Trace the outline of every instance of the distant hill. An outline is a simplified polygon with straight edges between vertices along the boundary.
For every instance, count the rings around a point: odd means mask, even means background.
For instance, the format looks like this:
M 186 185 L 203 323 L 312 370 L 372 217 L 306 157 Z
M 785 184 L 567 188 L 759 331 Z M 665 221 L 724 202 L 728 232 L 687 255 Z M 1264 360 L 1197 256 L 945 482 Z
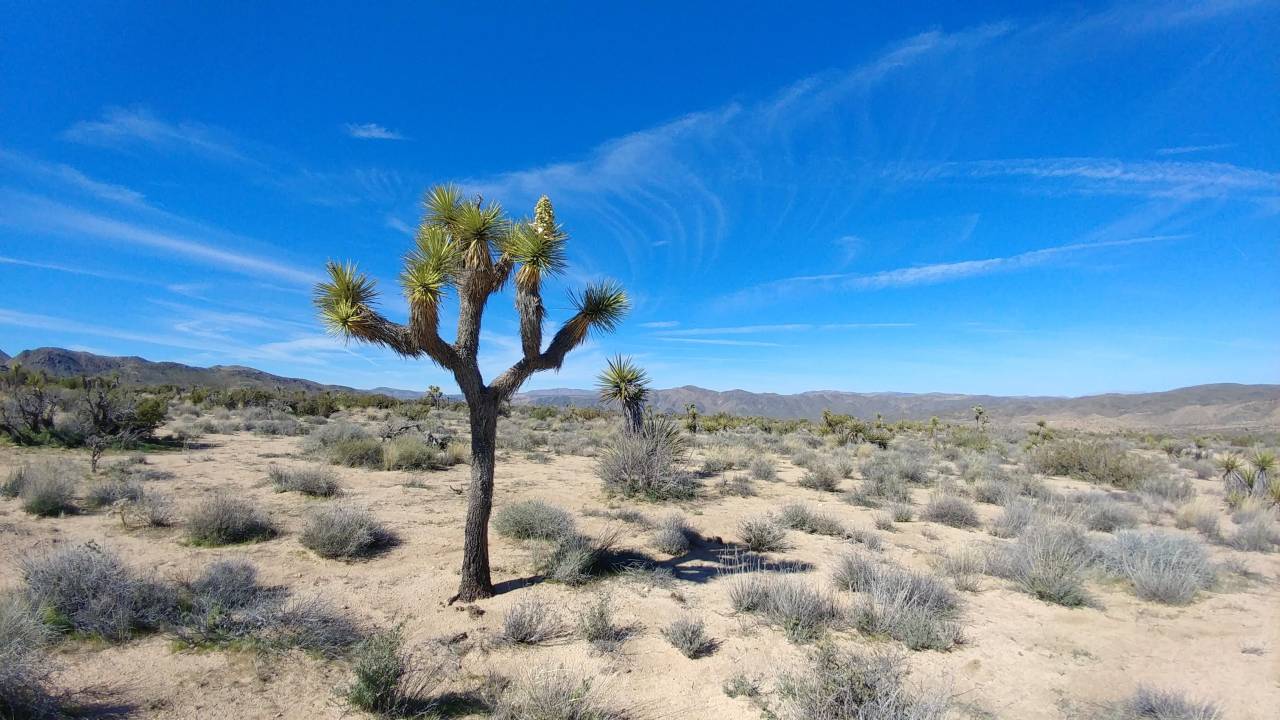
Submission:
M 11 357 L 6 353 L 2 350 L 0 350 L 0 364 L 6 363 Z
M 349 392 L 358 390 L 343 386 L 322 384 L 303 379 L 283 377 L 252 368 L 237 365 L 198 367 L 172 362 L 153 362 L 137 356 L 115 357 L 58 348 L 45 347 L 24 351 L 2 361 L 8 363 L 17 362 L 27 369 L 42 371 L 53 377 L 93 376 L 114 374 L 119 376 L 122 382 L 135 385 L 156 385 L 169 384 L 188 387 L 197 386 L 220 388 L 255 387 L 267 389 L 280 388 L 288 390 Z
M 887 420 L 926 419 L 935 415 L 946 420 L 972 420 L 971 407 L 982 404 L 989 417 L 1000 423 L 1029 424 L 1043 418 L 1060 425 L 1097 428 L 1142 427 L 1250 427 L 1280 430 L 1280 385 L 1209 384 L 1155 393 L 1107 394 L 1081 397 L 972 395 L 935 393 L 858 393 L 834 391 L 813 391 L 796 394 L 755 393 L 741 390 L 717 391 L 691 386 L 653 391 L 649 404 L 662 411 L 681 412 L 692 402 L 704 414 L 720 412 L 768 417 L 820 419 L 823 410 L 869 418 L 881 415 Z M 595 393 L 589 390 L 561 389 L 523 392 L 516 399 L 519 403 L 560 406 L 589 406 L 597 404 Z
M 968 395 L 964 394 L 818 391 L 791 394 L 757 393 L 740 390 L 717 391 L 691 386 L 653 391 L 650 404 L 660 411 L 681 412 L 692 402 L 704 414 L 720 412 L 780 418 L 820 419 L 823 410 L 869 418 L 881 415 L 887 420 L 941 418 L 954 421 L 970 421 L 972 406 L 981 404 L 993 421 L 1004 424 L 1029 424 L 1043 418 L 1058 425 L 1099 429 L 1130 427 L 1167 428 L 1246 428 L 1280 430 L 1280 385 L 1248 385 L 1223 383 L 1194 386 L 1162 392 L 1125 394 L 1117 393 L 1081 397 Z M 182 386 L 280 388 L 290 390 L 380 393 L 403 399 L 417 399 L 423 392 L 383 387 L 366 390 L 279 376 L 244 366 L 197 367 L 171 362 L 154 362 L 138 357 L 111 357 L 57 348 L 40 348 L 21 352 L 12 358 L 0 351 L 0 364 L 16 361 L 26 367 L 58 377 L 116 374 L 127 383 L 142 385 L 172 384 Z M 565 407 L 598 405 L 596 391 L 562 388 L 518 393 L 514 400 L 517 404 Z

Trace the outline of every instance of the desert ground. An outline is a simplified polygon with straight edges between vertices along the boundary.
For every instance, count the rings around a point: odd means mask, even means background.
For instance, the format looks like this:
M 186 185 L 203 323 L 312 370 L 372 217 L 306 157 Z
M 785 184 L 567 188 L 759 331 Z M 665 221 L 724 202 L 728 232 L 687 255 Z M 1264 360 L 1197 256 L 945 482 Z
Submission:
M 595 457 L 619 430 L 616 417 L 571 423 L 521 412 L 501 424 L 494 524 L 506 508 L 533 499 L 567 510 L 585 536 L 616 538 L 611 552 L 632 562 L 577 585 L 546 578 L 535 569 L 542 542 L 489 534 L 497 596 L 468 605 L 447 604 L 457 585 L 469 469 L 465 463 L 438 470 L 387 470 L 330 465 L 305 435 L 273 435 L 212 425 L 189 435 L 185 448 L 147 452 L 143 463 L 122 453 L 105 457 L 152 495 L 166 497 L 177 513 L 169 527 L 135 527 L 109 508 L 41 518 L 24 511 L 21 497 L 0 499 L 0 589 L 23 592 L 23 558 L 91 542 L 115 554 L 136 573 L 166 580 L 188 579 L 216 558 L 247 558 L 266 584 L 324 598 L 362 629 L 401 627 L 420 668 L 441 678 L 432 697 L 479 698 L 496 675 L 527 680 L 557 669 L 584 680 L 611 707 L 633 718 L 749 718 L 795 715 L 778 696 L 777 682 L 823 644 L 904 656 L 910 692 L 948 697 L 953 718 L 1103 718 L 1142 685 L 1217 704 L 1226 719 L 1269 720 L 1280 706 L 1280 553 L 1239 549 L 1232 536 L 1267 509 L 1233 520 L 1219 473 L 1209 469 L 1210 453 L 1195 461 L 1135 441 L 1128 452 L 1157 469 L 1166 490 L 1119 490 L 1074 478 L 1028 473 L 1021 431 L 993 432 L 1002 439 L 983 454 L 904 434 L 884 449 L 865 444 L 839 447 L 828 438 L 728 430 L 694 435 L 685 466 L 701 483 L 694 498 L 654 502 L 605 492 Z M 119 641 L 69 636 L 52 646 L 53 686 L 99 713 L 159 718 L 330 718 L 363 716 L 343 698 L 351 679 L 350 660 L 298 650 L 195 646 L 160 628 Z M 1084 576 L 1088 600 L 1073 608 L 1040 599 L 982 568 L 985 558 L 1018 540 L 993 534 L 1007 508 L 985 495 L 1014 476 L 1032 481 L 1038 517 L 1084 512 L 1091 502 L 1119 504 L 1120 524 L 1186 537 L 1205 550 L 1214 575 L 1184 603 L 1142 599 L 1125 576 L 1093 567 Z M 917 571 L 956 588 L 958 631 L 944 649 L 910 649 L 890 633 L 870 632 L 851 619 L 861 594 L 839 589 L 833 579 L 839 559 L 850 555 Z M 760 572 L 784 574 L 829 599 L 842 614 L 814 636 L 797 642 L 765 616 L 735 610 L 729 589 L 752 561 Z M 383 551 L 357 560 L 324 559 L 299 543 L 308 512 L 335 502 L 366 508 L 398 541 Z M 188 542 L 183 518 L 201 500 L 225 491 L 261 509 L 279 528 L 271 539 L 217 548 Z M 889 505 L 857 494 L 869 464 L 889 453 L 921 458 L 928 478 L 908 485 L 911 520 L 893 522 Z M 797 502 L 840 528 L 829 535 L 788 528 L 780 548 L 752 554 L 742 546 L 743 520 L 778 515 Z M 79 474 L 77 497 L 91 485 L 85 452 L 0 446 L 0 476 L 60 458 Z M 277 491 L 268 478 L 272 468 L 332 468 L 342 491 L 330 499 Z M 518 644 L 503 639 L 506 614 L 538 599 L 553 625 L 544 640 Z M 650 523 L 680 513 L 690 527 L 691 549 L 675 556 L 655 548 Z M 663 629 L 684 616 L 702 620 L 711 643 L 693 659 L 669 643 Z M 602 599 L 610 605 L 620 638 L 608 647 L 582 639 L 578 622 Z M 938 494 L 964 498 L 978 518 L 963 528 L 925 518 Z M 372 428 L 387 419 L 386 411 L 346 411 L 328 420 Z M 832 490 L 805 487 L 816 459 L 837 467 Z M 1198 531 L 1180 508 L 1210 508 L 1220 532 Z M 485 716 L 484 701 L 459 700 L 441 711 L 455 717 Z M 465 427 L 460 411 L 433 414 L 439 432 Z M 1090 541 L 1105 545 L 1121 528 L 1087 531 Z

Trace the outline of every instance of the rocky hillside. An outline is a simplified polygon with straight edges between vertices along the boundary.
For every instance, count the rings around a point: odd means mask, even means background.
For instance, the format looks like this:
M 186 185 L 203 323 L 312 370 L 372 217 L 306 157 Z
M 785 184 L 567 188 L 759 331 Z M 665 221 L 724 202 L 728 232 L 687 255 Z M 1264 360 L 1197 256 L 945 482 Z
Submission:
M 1280 431 L 1280 385 L 1249 385 L 1222 383 L 1188 387 L 1163 392 L 1126 394 L 1118 393 L 1079 397 L 1027 396 L 1016 397 L 934 393 L 858 393 L 835 391 L 813 391 L 795 394 L 756 393 L 741 390 L 717 391 L 691 386 L 654 391 L 650 404 L 662 411 L 682 412 L 690 402 L 703 413 L 725 412 L 738 415 L 818 419 L 824 410 L 870 418 L 878 414 L 889 420 L 926 419 L 935 415 L 948 420 L 970 420 L 973 405 L 982 405 L 993 422 L 1027 425 L 1043 418 L 1060 425 L 1098 429 L 1126 427 L 1176 428 L 1244 428 Z M 350 391 L 354 389 L 279 376 L 244 366 L 195 367 L 171 362 L 154 362 L 138 357 L 109 357 L 57 348 L 41 348 L 21 352 L 12 359 L 0 352 L 0 363 L 13 362 L 60 377 L 117 373 L 125 382 L 144 385 L 171 384 L 183 386 L 279 388 L 312 391 Z M 588 406 L 597 404 L 595 391 L 578 389 L 532 390 L 515 396 L 518 404 L 565 406 Z M 357 392 L 376 392 L 410 400 L 421 395 L 418 391 L 381 387 Z

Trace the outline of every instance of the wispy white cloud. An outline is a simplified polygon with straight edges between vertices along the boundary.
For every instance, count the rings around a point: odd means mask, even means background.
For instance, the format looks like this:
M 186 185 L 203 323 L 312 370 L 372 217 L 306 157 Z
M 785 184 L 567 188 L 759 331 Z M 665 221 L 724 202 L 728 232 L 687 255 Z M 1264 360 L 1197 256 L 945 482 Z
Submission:
M 1210 152 L 1234 147 L 1235 143 L 1216 143 L 1218 144 L 1195 145 L 1180 146 L 1160 148 L 1155 151 L 1157 155 L 1168 156 L 1190 154 L 1204 152 Z
M 756 341 L 737 340 L 706 338 L 664 337 L 660 337 L 664 342 L 725 346 L 754 347 L 782 347 L 783 345 L 779 343 Z
M 1069 244 L 1025 252 L 1009 256 L 953 262 L 938 263 L 887 270 L 869 274 L 840 273 L 790 277 L 757 285 L 736 292 L 721 300 L 731 303 L 755 303 L 790 295 L 802 291 L 861 291 L 934 284 L 1017 270 L 1042 265 L 1083 252 L 1177 240 L 1186 236 L 1154 236 L 1119 240 Z
M 49 182 L 66 186 L 94 197 L 123 205 L 140 206 L 144 204 L 145 199 L 142 193 L 120 185 L 100 181 L 90 177 L 79 170 L 66 164 L 50 162 L 0 148 L 0 165 L 34 180 Z
M 1094 193 L 1132 195 L 1189 200 L 1224 197 L 1273 198 L 1280 194 L 1280 173 L 1271 172 L 1215 162 L 1161 161 L 1128 161 L 1111 158 L 1070 157 L 1066 158 L 1038 158 L 939 163 L 896 167 L 888 172 L 894 179 L 902 181 L 929 181 L 941 179 L 985 180 L 1003 178 L 1030 179 L 1048 182 L 1050 189 Z
M 63 137 L 74 142 L 123 149 L 142 146 L 160 150 L 192 152 L 212 158 L 240 162 L 253 162 L 237 145 L 236 141 L 223 131 L 203 124 L 187 121 L 175 123 L 158 118 L 145 108 L 128 108 L 112 107 L 106 109 L 100 119 L 75 123 L 63 133 Z
M 0 223 L 38 232 L 49 232 L 102 239 L 163 252 L 169 256 L 178 256 L 197 261 L 214 269 L 252 275 L 265 276 L 297 283 L 311 283 L 319 279 L 316 274 L 295 268 L 274 260 L 218 247 L 215 240 L 208 240 L 146 226 L 69 206 L 46 198 L 19 192 L 0 190 Z
M 796 333 L 815 331 L 905 328 L 915 327 L 915 323 L 895 322 L 872 322 L 854 323 L 799 323 L 765 324 L 717 327 L 693 328 L 660 331 L 656 336 L 662 339 L 672 339 L 680 337 L 697 337 L 702 336 Z
M 388 215 L 385 220 L 386 226 L 403 234 L 413 236 L 416 232 L 414 228 L 399 218 L 393 215 Z
M 667 321 L 654 321 L 639 323 L 639 327 L 652 329 L 661 328 L 668 328 L 677 327 L 681 322 L 673 320 L 669 320 Z
M 359 124 L 347 124 L 344 129 L 349 136 L 359 139 L 392 140 L 402 140 L 406 138 L 403 135 L 397 132 L 375 123 L 361 123 Z
M 119 281 L 153 284 L 151 280 L 120 274 L 107 272 L 94 268 L 27 260 L 4 256 L 0 256 L 0 264 L 6 264 L 44 270 L 94 277 Z

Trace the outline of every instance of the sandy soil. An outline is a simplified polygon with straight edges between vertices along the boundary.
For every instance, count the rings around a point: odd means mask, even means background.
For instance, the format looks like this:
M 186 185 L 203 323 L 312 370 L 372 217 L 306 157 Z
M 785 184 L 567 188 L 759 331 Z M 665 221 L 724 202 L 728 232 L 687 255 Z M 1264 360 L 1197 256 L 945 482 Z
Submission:
M 493 669 L 506 674 L 562 665 L 596 677 L 617 701 L 645 718 L 757 718 L 761 710 L 746 699 L 730 699 L 721 686 L 737 670 L 757 674 L 768 688 L 775 673 L 803 657 L 805 649 L 788 643 L 779 631 L 732 612 L 713 553 L 697 552 L 671 565 L 678 580 L 667 589 L 616 576 L 580 590 L 536 581 L 528 547 L 492 536 L 494 578 L 503 592 L 479 605 L 483 615 L 444 604 L 456 586 L 467 467 L 425 474 L 339 469 L 349 500 L 369 508 L 404 541 L 375 559 L 354 563 L 321 560 L 298 544 L 297 535 L 307 508 L 320 501 L 274 491 L 264 482 L 269 464 L 302 465 L 297 438 L 210 435 L 205 449 L 149 455 L 149 463 L 176 475 L 152 484 L 184 506 L 219 488 L 255 498 L 285 529 L 281 536 L 265 543 L 207 550 L 183 545 L 181 529 L 129 531 L 105 513 L 36 520 L 22 512 L 16 500 L 0 500 L 0 589 L 18 585 L 15 558 L 48 545 L 92 540 L 119 552 L 133 567 L 172 577 L 191 573 L 213 557 L 245 555 L 258 565 L 265 580 L 304 593 L 318 590 L 367 623 L 386 625 L 402 620 L 413 642 L 467 635 L 453 644 L 463 667 L 461 686 Z M 1091 706 L 1127 695 L 1140 682 L 1216 701 L 1236 720 L 1271 720 L 1280 704 L 1280 557 L 1212 547 L 1213 558 L 1241 563 L 1252 574 L 1228 573 L 1224 582 L 1185 608 L 1140 601 L 1122 583 L 1092 583 L 1102 608 L 1066 609 L 1018 593 L 996 578 L 983 578 L 979 593 L 965 593 L 966 642 L 954 651 L 910 653 L 913 682 L 948 685 L 975 717 L 1026 718 L 1088 717 Z M 346 668 L 297 653 L 267 659 L 248 652 L 181 651 L 165 636 L 149 636 L 121 645 L 63 644 L 59 684 L 68 689 L 107 688 L 138 716 L 161 718 L 335 718 L 353 715 L 336 693 L 348 679 Z M 571 636 L 547 646 L 511 649 L 492 642 L 507 607 L 533 594 L 551 601 L 569 627 L 600 591 L 610 593 L 619 620 L 636 628 L 619 653 L 601 654 Z M 711 497 L 681 506 L 701 535 L 733 540 L 738 520 L 795 501 L 807 502 L 857 528 L 872 529 L 875 511 L 846 504 L 836 495 L 796 487 L 801 471 L 782 462 L 781 483 L 757 483 L 758 497 Z M 497 471 L 497 505 L 536 497 L 577 512 L 619 505 L 603 497 L 590 458 L 557 456 L 544 465 L 507 452 Z M 883 534 L 887 559 L 924 570 L 945 551 L 994 541 L 988 534 L 917 521 Z M 709 657 L 686 660 L 661 637 L 659 628 L 686 611 L 702 616 L 720 647 Z M 790 532 L 794 548 L 776 557 L 811 563 L 822 580 L 847 541 Z M 619 526 L 632 546 L 644 550 L 648 539 L 634 527 L 594 517 L 578 517 L 583 529 L 594 534 Z M 0 472 L 21 462 L 28 452 L 0 447 Z M 883 644 L 849 631 L 836 634 L 840 642 L 866 646 Z M 1212 482 L 1196 481 L 1199 493 L 1221 501 Z M 637 505 L 654 517 L 670 508 Z M 985 522 L 998 508 L 979 504 Z M 1066 480 L 1054 480 L 1061 487 L 1084 487 Z M 405 487 L 416 479 L 426 487 Z

